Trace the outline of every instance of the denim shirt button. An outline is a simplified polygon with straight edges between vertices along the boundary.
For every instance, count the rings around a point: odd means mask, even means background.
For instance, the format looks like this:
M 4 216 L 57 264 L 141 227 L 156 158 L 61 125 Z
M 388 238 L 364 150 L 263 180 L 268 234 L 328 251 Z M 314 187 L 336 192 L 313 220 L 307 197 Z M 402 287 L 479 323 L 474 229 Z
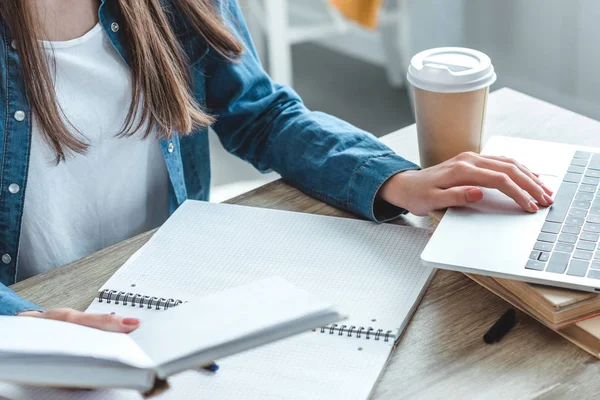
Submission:
M 12 260 L 11 256 L 8 254 L 3 254 L 1 258 L 3 263 L 5 264 L 9 264 Z
M 25 118 L 25 112 L 21 110 L 19 110 L 14 113 L 14 119 L 20 122 L 24 120 Z
M 8 186 L 8 191 L 12 194 L 17 194 L 20 190 L 20 186 L 17 184 L 13 183 Z
M 174 145 L 171 141 L 168 146 L 168 152 L 171 153 L 174 151 Z
M 11 42 L 11 47 L 14 49 L 12 50 L 17 50 L 17 42 L 14 38 Z
M 113 22 L 110 27 L 113 32 L 115 32 L 115 33 L 119 31 L 119 24 L 115 22 Z

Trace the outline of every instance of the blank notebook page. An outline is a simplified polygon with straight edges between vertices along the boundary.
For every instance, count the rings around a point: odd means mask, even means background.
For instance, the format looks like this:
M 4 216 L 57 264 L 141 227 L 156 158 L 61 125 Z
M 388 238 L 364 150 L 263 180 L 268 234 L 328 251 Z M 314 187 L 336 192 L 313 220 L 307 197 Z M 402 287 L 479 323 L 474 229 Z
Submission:
M 390 349 L 376 342 L 357 339 L 341 340 L 335 337 L 310 332 L 291 339 L 278 342 L 218 361 L 220 371 L 211 373 L 200 370 L 190 370 L 169 378 L 170 389 L 159 395 L 150 397 L 153 400 L 210 399 L 350 399 L 364 399 L 368 397 L 389 355 Z M 21 400 L 143 400 L 142 396 L 136 392 L 128 390 L 101 390 L 91 391 L 54 389 L 29 387 L 0 382 L 0 399 Z
M 350 318 L 344 324 L 360 326 L 370 325 L 386 330 L 398 329 L 431 275 L 433 269 L 420 265 L 420 255 L 428 239 L 428 232 L 424 229 L 341 218 L 196 201 L 186 201 L 158 231 L 149 242 L 102 287 L 158 296 L 186 293 L 201 296 L 276 275 L 283 277 L 292 283 L 334 304 Z M 161 293 L 155 293 L 156 288 L 161 288 Z
M 420 255 L 428 239 L 428 232 L 422 229 L 348 219 L 213 203 L 186 201 L 143 247 L 105 284 L 103 288 L 162 297 L 174 297 L 193 302 L 195 298 L 252 281 L 277 275 L 335 305 L 350 318 L 340 324 L 360 326 L 400 332 L 404 327 L 432 275 L 432 269 L 420 265 Z M 391 353 L 394 341 L 360 338 L 319 329 L 217 361 L 222 368 L 214 375 L 198 371 L 189 371 L 170 378 L 173 388 L 157 398 L 295 399 L 324 398 L 365 399 L 371 392 Z M 89 308 L 95 312 L 114 312 L 127 315 L 128 311 L 140 309 L 96 302 Z M 105 392 L 106 398 L 119 398 L 116 392 Z M 139 316 L 151 318 L 151 311 Z

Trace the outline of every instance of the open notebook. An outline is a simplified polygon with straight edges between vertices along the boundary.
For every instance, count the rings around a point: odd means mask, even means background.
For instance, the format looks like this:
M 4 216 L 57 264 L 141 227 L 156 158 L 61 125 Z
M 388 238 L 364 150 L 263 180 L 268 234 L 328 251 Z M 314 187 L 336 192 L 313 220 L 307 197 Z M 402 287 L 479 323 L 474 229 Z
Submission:
M 265 277 L 279 275 L 295 285 L 336 304 L 349 319 L 218 361 L 221 368 L 214 376 L 195 371 L 184 372 L 169 379 L 172 387 L 157 398 L 239 398 L 250 399 L 283 398 L 363 399 L 368 397 L 384 368 L 396 342 L 407 324 L 433 274 L 432 268 L 421 266 L 419 257 L 428 239 L 428 230 L 340 218 L 222 204 L 186 201 L 157 232 L 104 286 L 99 293 L 100 298 L 119 296 L 119 304 L 96 300 L 88 310 L 92 312 L 112 312 L 144 319 L 164 308 L 163 304 L 189 300 L 185 296 L 201 296 Z M 100 398 L 128 398 L 129 392 L 104 392 Z M 130 301 L 136 294 L 143 307 L 122 304 L 126 295 Z
M 256 347 L 328 323 L 342 319 L 340 314 L 328 303 L 278 277 L 273 277 L 211 294 L 146 319 L 140 327 L 130 334 L 107 332 L 66 322 L 37 318 L 4 316 L 0 318 L 0 380 L 56 387 L 128 388 L 148 393 L 153 387 L 157 378 L 164 379 L 184 370 L 195 369 L 216 359 Z

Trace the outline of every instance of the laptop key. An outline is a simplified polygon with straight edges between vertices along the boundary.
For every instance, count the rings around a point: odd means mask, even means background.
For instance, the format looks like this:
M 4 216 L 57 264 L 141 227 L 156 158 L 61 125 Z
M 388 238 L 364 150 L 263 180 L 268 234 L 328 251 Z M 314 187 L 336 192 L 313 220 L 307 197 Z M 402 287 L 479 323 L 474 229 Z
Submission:
M 583 167 L 587 166 L 588 161 L 583 159 L 573 159 L 570 164 L 571 165 L 577 166 L 581 166 Z
M 579 250 L 575 250 L 573 254 L 573 258 L 577 259 L 590 260 L 593 258 L 593 253 L 589 251 Z
M 535 270 L 539 271 L 543 271 L 545 267 L 545 263 L 538 261 L 532 260 L 528 260 L 525 267 L 527 269 Z
M 570 256 L 569 254 L 565 253 L 558 252 L 554 252 L 551 256 L 546 269 L 547 272 L 557 273 L 561 274 L 564 273 L 567 267 Z M 531 261 L 533 260 L 530 260 L 527 262 Z
M 583 192 L 578 191 L 575 197 L 575 200 L 578 201 L 591 201 L 595 198 L 593 193 Z
M 584 177 L 581 182 L 583 184 L 585 184 L 597 186 L 600 182 L 600 178 L 588 177 Z
M 542 242 L 536 242 L 536 244 L 534 246 L 534 250 L 542 251 L 546 251 L 548 252 L 552 251 L 553 245 L 552 243 Z
M 588 170 L 600 170 L 600 162 L 589 162 L 591 163 L 587 166 Z
M 561 226 L 561 224 L 557 223 L 549 222 L 545 222 L 541 230 L 543 232 L 552 233 L 556 234 L 560 232 Z
M 590 208 L 591 204 L 591 202 L 589 201 L 577 201 L 573 202 L 573 207 L 577 208 L 586 209 L 586 210 Z
M 552 243 L 556 242 L 557 238 L 557 234 L 547 233 L 544 232 L 540 233 L 537 240 L 543 242 L 547 242 Z
M 576 151 L 574 154 L 573 158 L 584 159 L 589 159 L 592 155 L 592 153 L 583 151 Z
M 545 252 L 541 252 L 538 258 L 538 261 L 544 262 L 548 261 L 550 254 L 550 253 Z
M 589 210 L 589 214 L 596 215 L 600 215 L 600 207 L 591 207 Z
M 585 171 L 585 167 L 576 166 L 570 165 L 567 171 L 568 173 L 583 174 Z
M 533 260 L 537 260 L 541 253 L 540 251 L 532 251 L 530 254 L 529 259 Z
M 587 210 L 575 208 L 571 208 L 568 213 L 569 216 L 584 218 L 587 214 Z
M 583 277 L 585 276 L 588 269 L 589 263 L 588 261 L 574 259 L 569 263 L 569 267 L 566 275 Z
M 587 276 L 589 278 L 600 279 L 600 270 L 590 269 Z
M 600 234 L 591 232 L 582 232 L 580 236 L 580 240 L 589 241 L 594 243 L 598 241 L 600 237 Z
M 596 259 L 600 259 L 600 251 L 596 251 L 594 258 Z
M 562 232 L 565 233 L 578 235 L 580 232 L 581 228 L 580 226 L 572 225 L 564 225 L 562 229 Z M 538 238 L 538 240 L 542 240 L 540 239 Z
M 561 234 L 560 235 L 558 239 L 560 242 L 564 242 L 573 244 L 577 242 L 577 236 L 569 234 L 563 234 L 565 233 Z M 537 249 L 540 250 L 545 250 L 543 249 Z
M 600 260 L 595 260 L 591 262 L 590 268 L 595 269 L 600 269 Z
M 563 179 L 564 182 L 568 182 L 579 183 L 581 180 L 583 175 L 579 174 L 566 173 Z
M 579 191 L 591 193 L 595 193 L 596 191 L 596 186 L 591 185 L 581 184 L 579 188 Z
M 584 176 L 593 177 L 600 177 L 600 171 L 596 170 L 586 170 L 584 174 Z
M 586 221 L 588 222 L 595 223 L 600 223 L 600 215 L 589 215 L 586 217 Z
M 579 226 L 583 225 L 585 221 L 584 219 L 585 218 L 568 216 L 566 218 L 564 223 L 567 225 L 574 225 Z
M 577 184 L 568 182 L 563 182 L 560 186 L 555 196 L 554 200 L 554 204 L 550 206 L 546 221 L 553 222 L 562 223 L 564 220 L 574 196 L 577 190 Z M 577 208 L 583 208 L 582 206 Z
M 580 240 L 577 244 L 576 248 L 580 250 L 593 251 L 595 250 L 596 244 L 595 242 L 583 241 Z
M 586 222 L 583 228 L 584 231 L 598 233 L 600 232 L 600 224 L 596 223 Z
M 574 245 L 572 244 L 562 242 L 558 242 L 555 246 L 555 251 L 565 252 L 568 253 L 572 253 L 574 250 Z

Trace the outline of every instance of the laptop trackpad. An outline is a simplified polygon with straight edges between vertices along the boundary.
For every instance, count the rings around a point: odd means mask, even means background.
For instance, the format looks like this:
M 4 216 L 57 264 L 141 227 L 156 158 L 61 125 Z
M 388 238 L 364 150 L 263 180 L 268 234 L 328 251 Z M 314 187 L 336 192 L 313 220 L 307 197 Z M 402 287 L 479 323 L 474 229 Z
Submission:
M 531 251 L 548 212 L 547 208 L 542 208 L 536 213 L 530 213 L 523 210 L 509 197 L 497 190 L 484 188 L 484 196 L 481 201 L 469 206 L 448 209 L 423 254 L 423 260 L 449 265 L 464 267 L 474 270 L 484 270 L 508 273 L 516 273 L 523 268 L 523 264 Z M 559 183 L 557 177 L 547 176 L 542 178 L 551 190 L 556 191 Z

